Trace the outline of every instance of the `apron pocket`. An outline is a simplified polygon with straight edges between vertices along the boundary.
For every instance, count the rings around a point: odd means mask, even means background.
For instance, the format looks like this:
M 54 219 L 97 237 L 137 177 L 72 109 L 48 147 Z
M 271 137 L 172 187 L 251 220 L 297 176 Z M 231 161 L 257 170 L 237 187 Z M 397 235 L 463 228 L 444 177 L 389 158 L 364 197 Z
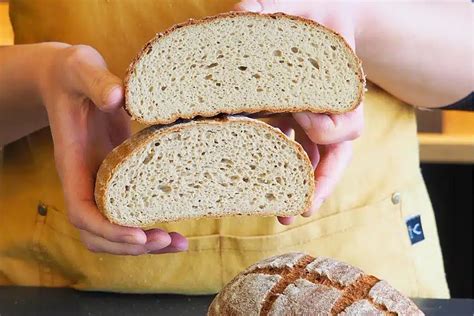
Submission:
M 219 235 L 198 236 L 189 238 L 189 251 L 184 253 L 132 256 L 120 256 L 101 253 L 93 253 L 86 249 L 80 240 L 79 231 L 70 224 L 65 213 L 49 205 L 44 221 L 39 224 L 41 233 L 37 241 L 37 247 L 40 251 L 41 267 L 40 272 L 43 286 L 66 286 L 84 290 L 97 290 L 132 293 L 175 293 L 208 294 L 217 292 L 220 288 L 222 278 L 221 273 L 221 259 L 219 251 Z
M 42 254 L 43 270 L 43 280 L 51 279 L 50 286 L 70 286 L 78 289 L 141 293 L 181 293 L 200 294 L 215 293 L 232 278 L 248 266 L 263 258 L 282 253 L 293 251 L 303 251 L 315 256 L 328 256 L 350 263 L 389 282 L 406 294 L 416 296 L 417 286 L 412 260 L 409 254 L 409 241 L 401 215 L 400 204 L 392 202 L 392 197 L 383 200 L 373 204 L 310 221 L 302 225 L 277 234 L 250 237 L 211 235 L 190 237 L 190 247 L 188 252 L 160 255 L 146 255 L 135 257 L 92 253 L 85 248 L 80 240 L 78 231 L 70 225 L 65 214 L 53 207 L 49 207 L 38 242 Z
M 366 272 L 377 276 L 388 281 L 394 286 L 406 294 L 411 295 L 417 295 L 416 276 L 410 252 L 410 246 L 405 224 L 402 219 L 400 203 L 391 196 L 378 202 L 362 207 L 341 212 L 324 218 L 316 219 L 307 223 L 278 234 L 254 237 L 222 236 L 223 263 L 226 267 L 224 279 L 224 284 L 249 265 L 263 258 L 282 253 L 294 251 L 300 251 L 308 253 L 314 256 L 326 256 L 347 262 L 361 268 Z

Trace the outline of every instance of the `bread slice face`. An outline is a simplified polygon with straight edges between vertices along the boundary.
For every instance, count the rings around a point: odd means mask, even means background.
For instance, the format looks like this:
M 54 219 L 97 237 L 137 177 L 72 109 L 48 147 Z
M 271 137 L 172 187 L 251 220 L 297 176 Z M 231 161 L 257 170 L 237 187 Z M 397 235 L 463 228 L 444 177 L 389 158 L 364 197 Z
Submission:
M 374 276 L 366 274 L 360 269 L 349 264 L 325 257 L 314 257 L 301 253 L 288 253 L 266 259 L 255 264 L 245 270 L 228 283 L 214 299 L 208 310 L 208 316 L 227 315 L 243 316 L 254 315 L 267 316 L 290 315 L 425 315 L 412 301 L 390 285 Z
M 146 124 L 167 124 L 179 119 L 191 119 L 198 116 L 211 117 L 221 113 L 228 114 L 266 112 L 289 112 L 342 113 L 353 109 L 362 101 L 365 80 L 359 59 L 341 36 L 329 29 L 313 21 L 280 13 L 274 14 L 261 14 L 245 12 L 233 12 L 198 20 L 191 20 L 159 34 L 148 43 L 129 67 L 125 80 L 125 108 L 134 119 Z
M 287 137 L 277 129 L 261 121 L 242 117 L 229 117 L 214 119 L 204 119 L 162 127 L 152 126 L 138 133 L 113 150 L 106 158 L 99 169 L 96 180 L 95 196 L 98 207 L 111 222 L 121 225 L 136 227 L 149 227 L 156 223 L 198 218 L 243 215 L 268 216 L 272 215 L 287 216 L 301 214 L 309 208 L 314 190 L 313 170 L 309 158 L 300 145 Z

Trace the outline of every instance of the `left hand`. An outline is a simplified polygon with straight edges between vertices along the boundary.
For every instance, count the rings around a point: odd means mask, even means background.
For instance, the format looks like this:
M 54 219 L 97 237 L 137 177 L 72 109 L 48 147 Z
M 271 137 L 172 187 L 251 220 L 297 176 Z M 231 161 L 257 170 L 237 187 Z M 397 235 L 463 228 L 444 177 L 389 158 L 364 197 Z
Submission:
M 96 173 L 105 156 L 114 148 L 130 136 L 130 119 L 123 109 L 124 92 L 121 80 L 108 70 L 104 59 L 94 48 L 82 45 L 71 46 L 63 43 L 36 43 L 38 55 L 43 54 L 41 70 L 37 76 L 43 103 L 47 111 L 53 138 L 56 167 L 62 183 L 69 221 L 80 231 L 81 240 L 89 251 L 121 255 L 156 254 L 185 251 L 188 244 L 187 240 L 180 234 L 157 229 L 144 230 L 140 228 L 122 226 L 109 222 L 97 208 L 94 198 L 94 183 Z
M 315 169 L 314 173 L 316 186 L 312 204 L 309 210 L 302 215 L 307 217 L 312 215 L 332 192 L 352 157 L 352 141 L 360 136 L 363 128 L 363 103 L 352 111 L 339 115 L 308 113 L 296 113 L 291 116 L 275 119 L 272 124 L 288 134 L 291 130 L 295 130 L 295 138 L 303 147 L 309 156 Z M 266 0 L 247 0 L 239 3 L 236 9 L 264 13 L 282 12 L 311 19 L 337 32 L 344 37 L 351 47 L 355 50 L 355 9 L 353 4 L 324 1 L 308 1 L 294 0 L 290 1 Z M 279 222 L 286 225 L 293 223 L 294 217 L 278 217 Z

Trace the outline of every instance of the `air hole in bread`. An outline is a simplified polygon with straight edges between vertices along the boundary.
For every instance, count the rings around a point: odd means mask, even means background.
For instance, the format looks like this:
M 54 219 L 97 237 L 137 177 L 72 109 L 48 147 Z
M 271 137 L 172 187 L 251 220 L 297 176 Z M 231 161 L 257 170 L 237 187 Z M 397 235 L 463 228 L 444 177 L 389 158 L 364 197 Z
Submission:
M 267 200 L 272 201 L 276 200 L 276 198 L 274 194 L 272 193 L 267 193 L 265 196 Z
M 319 64 L 316 60 L 312 58 L 308 58 L 309 61 L 313 67 L 319 70 L 320 69 L 320 65 Z
M 282 56 L 282 52 L 279 50 L 275 50 L 273 53 L 274 56 L 281 57 Z
M 165 193 L 170 193 L 172 190 L 171 186 L 167 185 L 160 185 L 158 188 Z

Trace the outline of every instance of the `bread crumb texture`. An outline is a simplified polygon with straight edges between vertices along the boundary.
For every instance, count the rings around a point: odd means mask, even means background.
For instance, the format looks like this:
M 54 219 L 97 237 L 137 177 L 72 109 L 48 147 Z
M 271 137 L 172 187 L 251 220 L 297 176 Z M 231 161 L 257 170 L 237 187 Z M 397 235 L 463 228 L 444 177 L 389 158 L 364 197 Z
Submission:
M 298 214 L 306 210 L 309 205 L 314 186 L 311 164 L 306 154 L 299 145 L 288 138 L 278 130 L 260 121 L 249 119 L 233 119 L 222 120 L 204 120 L 179 124 L 163 128 L 151 127 L 135 136 L 139 141 L 138 145 L 132 140 L 122 145 L 132 147 L 131 151 L 107 173 L 99 171 L 100 178 L 96 183 L 105 183 L 106 191 L 96 196 L 99 205 L 104 205 L 104 213 L 113 222 L 129 226 L 145 226 L 155 223 L 202 217 L 215 217 L 235 215 L 255 215 Z M 104 168 L 110 168 L 110 163 L 115 160 L 116 153 L 121 151 L 120 145 L 103 163 Z M 104 203 L 100 203 L 101 199 L 105 199 Z
M 149 123 L 169 123 L 179 118 L 190 119 L 198 115 L 211 116 L 221 113 L 234 113 L 267 111 L 276 112 L 300 111 L 327 112 L 338 113 L 348 111 L 359 104 L 363 93 L 364 78 L 359 60 L 344 40 L 338 35 L 324 27 L 311 21 L 280 14 L 274 15 L 263 15 L 244 13 L 233 13 L 186 24 L 159 35 L 147 45 L 129 70 L 126 81 L 126 107 L 135 119 Z

